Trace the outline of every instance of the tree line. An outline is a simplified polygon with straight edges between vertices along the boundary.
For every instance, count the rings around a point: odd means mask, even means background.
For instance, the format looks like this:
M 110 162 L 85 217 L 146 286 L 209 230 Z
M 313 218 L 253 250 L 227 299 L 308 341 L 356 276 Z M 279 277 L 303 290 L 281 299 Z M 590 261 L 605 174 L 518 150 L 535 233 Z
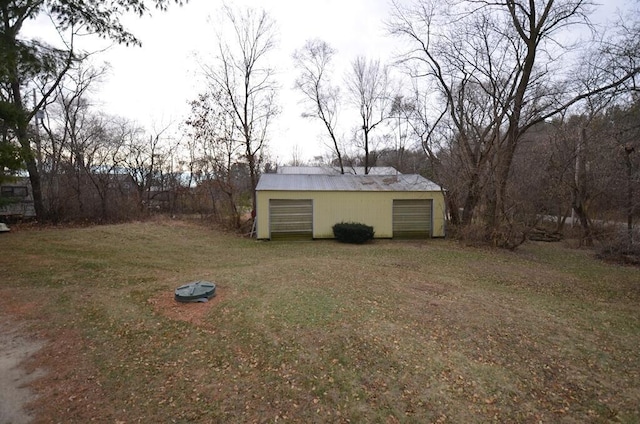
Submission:
M 392 1 L 386 25 L 390 37 L 396 37 L 405 50 L 387 64 L 378 58 L 354 57 L 345 73 L 336 69 L 337 50 L 321 39 L 306 40 L 293 54 L 296 90 L 302 102 L 301 118 L 317 121 L 327 143 L 327 161 L 344 172 L 349 166 L 394 166 L 401 172 L 419 172 L 446 188 L 449 224 L 461 235 L 511 249 L 523 241 L 531 228 L 551 219 L 558 229 L 569 219 L 581 228 L 581 239 L 588 245 L 598 236 L 593 224 L 607 220 L 625 223 L 628 237 L 639 214 L 639 102 L 637 84 L 640 49 L 640 15 L 637 10 L 613 26 L 602 28 L 590 21 L 595 5 L 585 0 L 486 1 L 482 0 L 410 1 Z M 275 20 L 265 11 L 224 6 L 213 53 L 202 65 L 204 83 L 176 140 L 169 140 L 166 127 L 149 133 L 126 119 L 105 115 L 91 104 L 90 89 L 105 71 L 90 65 L 87 54 L 74 49 L 75 34 L 88 31 L 131 45 L 139 42 L 119 21 L 120 12 L 130 8 L 143 15 L 151 5 L 164 9 L 171 1 L 138 2 L 123 0 L 101 8 L 74 1 L 11 1 L 0 8 L 3 19 L 0 77 L 1 109 L 0 178 L 5 180 L 25 168 L 32 185 L 37 219 L 129 219 L 153 212 L 200 212 L 237 229 L 255 205 L 255 189 L 260 173 L 273 171 L 267 148 L 271 128 L 280 111 L 277 71 L 269 57 L 277 47 Z M 67 41 L 63 49 L 19 37 L 23 23 L 42 13 L 49 14 Z M 299 164 L 295 151 L 291 162 Z

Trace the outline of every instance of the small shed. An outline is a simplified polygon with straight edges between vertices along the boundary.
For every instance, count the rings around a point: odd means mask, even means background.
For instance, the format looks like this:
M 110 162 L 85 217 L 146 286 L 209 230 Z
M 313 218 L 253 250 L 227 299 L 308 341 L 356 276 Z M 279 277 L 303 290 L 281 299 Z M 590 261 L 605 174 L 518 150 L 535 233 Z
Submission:
M 374 227 L 375 238 L 418 238 L 445 237 L 445 205 L 443 192 L 440 186 L 419 175 L 407 174 L 379 175 L 328 174 L 314 173 L 298 174 L 288 173 L 262 174 L 256 189 L 257 207 L 256 214 L 258 239 L 311 239 L 334 238 L 332 228 L 334 224 L 342 222 L 356 222 Z

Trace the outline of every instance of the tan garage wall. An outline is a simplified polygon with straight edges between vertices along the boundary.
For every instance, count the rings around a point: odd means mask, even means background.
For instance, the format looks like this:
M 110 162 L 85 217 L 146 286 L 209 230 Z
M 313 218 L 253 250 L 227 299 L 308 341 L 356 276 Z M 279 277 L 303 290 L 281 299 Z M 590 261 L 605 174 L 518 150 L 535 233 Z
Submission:
M 269 239 L 269 199 L 311 199 L 313 203 L 313 238 L 333 238 L 332 226 L 339 222 L 356 222 L 374 226 L 375 238 L 391 238 L 393 234 L 393 199 L 433 199 L 432 222 L 432 237 L 443 237 L 445 233 L 445 212 L 443 196 L 441 192 L 384 192 L 366 191 L 358 192 L 336 191 L 257 191 L 257 238 L 262 239 Z

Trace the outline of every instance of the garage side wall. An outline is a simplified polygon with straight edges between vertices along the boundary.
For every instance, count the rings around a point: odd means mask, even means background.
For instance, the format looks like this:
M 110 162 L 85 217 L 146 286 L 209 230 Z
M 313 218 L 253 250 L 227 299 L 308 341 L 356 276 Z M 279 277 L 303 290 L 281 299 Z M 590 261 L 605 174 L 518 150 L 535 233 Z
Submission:
M 393 206 L 393 199 L 433 199 L 433 220 L 432 237 L 441 237 L 445 236 L 445 218 L 444 199 L 441 192 L 364 192 L 296 191 L 257 191 L 257 239 L 269 239 L 269 199 L 311 199 L 313 203 L 313 238 L 333 238 L 332 226 L 339 222 L 356 222 L 374 226 L 375 238 L 391 238 L 393 234 L 392 224 Z

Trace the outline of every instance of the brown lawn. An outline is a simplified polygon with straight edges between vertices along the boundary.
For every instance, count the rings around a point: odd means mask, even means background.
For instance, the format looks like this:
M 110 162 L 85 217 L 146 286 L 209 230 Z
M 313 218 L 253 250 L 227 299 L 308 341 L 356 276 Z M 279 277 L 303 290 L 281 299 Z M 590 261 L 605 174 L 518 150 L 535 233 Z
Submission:
M 572 250 L 561 244 L 529 243 L 514 253 L 463 247 L 449 240 L 406 242 L 384 240 L 361 246 L 345 245 L 330 241 L 302 242 L 259 242 L 230 235 L 196 222 L 163 221 L 80 228 L 29 229 L 0 235 L 0 318 L 20 323 L 23 335 L 43 346 L 22 365 L 26 371 L 41 370 L 29 387 L 38 396 L 27 407 L 37 423 L 274 422 L 438 422 L 591 423 L 640 422 L 640 269 L 603 263 L 586 250 Z M 218 295 L 208 303 L 178 304 L 173 299 L 174 288 L 195 279 L 215 281 Z

